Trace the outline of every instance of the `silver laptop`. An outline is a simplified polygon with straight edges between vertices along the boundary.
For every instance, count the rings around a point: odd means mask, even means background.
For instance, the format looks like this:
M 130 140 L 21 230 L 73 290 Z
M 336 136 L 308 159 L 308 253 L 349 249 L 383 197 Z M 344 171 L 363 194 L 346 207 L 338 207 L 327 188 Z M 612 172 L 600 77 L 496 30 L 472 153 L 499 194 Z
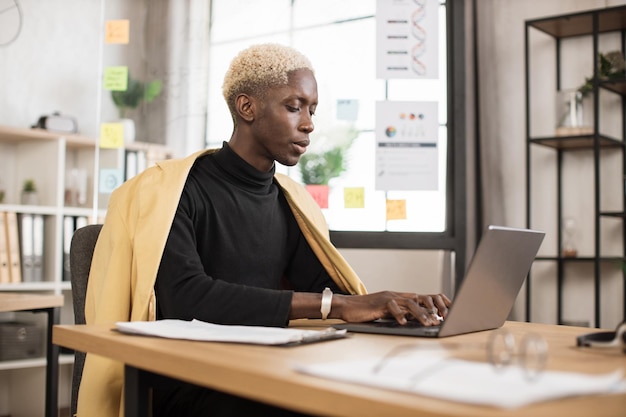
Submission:
M 346 329 L 353 332 L 429 337 L 443 337 L 498 328 L 502 326 L 510 313 L 516 298 L 535 258 L 545 235 L 542 231 L 510 228 L 492 225 L 487 228 L 475 252 L 466 274 L 449 310 L 447 317 L 439 326 L 426 327 L 415 321 L 410 321 L 405 325 L 400 325 L 395 320 L 380 320 L 362 323 L 343 323 L 332 326 L 338 329 Z

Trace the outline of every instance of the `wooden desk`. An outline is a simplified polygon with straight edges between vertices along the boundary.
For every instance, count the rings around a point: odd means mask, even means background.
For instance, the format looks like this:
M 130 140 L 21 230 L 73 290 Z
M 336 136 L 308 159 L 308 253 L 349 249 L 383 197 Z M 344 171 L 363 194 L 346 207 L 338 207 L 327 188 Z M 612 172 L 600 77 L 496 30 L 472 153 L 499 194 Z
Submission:
M 472 416 L 479 417 L 502 416 L 618 416 L 623 417 L 626 409 L 626 395 L 589 396 L 552 401 L 512 410 L 507 410 L 449 402 L 422 396 L 333 381 L 297 373 L 292 368 L 299 363 L 312 363 L 343 358 L 381 357 L 397 345 L 419 343 L 437 343 L 437 341 L 404 337 L 357 334 L 350 338 L 289 348 L 185 341 L 126 335 L 110 330 L 110 326 L 75 326 L 63 325 L 54 327 L 53 342 L 74 349 L 93 353 L 126 363 L 126 384 L 140 382 L 146 374 L 155 373 L 312 414 L 335 416 L 395 416 Z M 618 350 L 581 349 L 575 347 L 575 336 L 591 330 L 584 328 L 511 322 L 504 326 L 519 337 L 528 332 L 537 332 L 545 337 L 549 345 L 548 369 L 600 373 L 620 369 L 626 373 L 626 356 Z M 438 342 L 451 347 L 468 344 L 474 348 L 456 349 L 468 358 L 483 359 L 486 351 L 475 347 L 486 342 L 489 332 L 482 332 L 442 339 Z M 127 407 L 126 416 L 131 417 L 135 411 L 146 411 L 143 404 Z M 298 325 L 319 326 L 319 321 L 299 321 Z M 145 395 L 148 391 L 143 387 L 140 392 Z M 130 397 L 126 390 L 127 404 Z
M 58 368 L 59 346 L 52 344 L 52 332 L 53 326 L 59 324 L 60 308 L 64 304 L 64 299 L 62 295 L 28 293 L 0 292 L 0 312 L 27 311 L 47 313 L 47 334 L 46 338 L 47 342 L 46 357 L 46 388 L 45 411 L 46 417 L 58 417 Z

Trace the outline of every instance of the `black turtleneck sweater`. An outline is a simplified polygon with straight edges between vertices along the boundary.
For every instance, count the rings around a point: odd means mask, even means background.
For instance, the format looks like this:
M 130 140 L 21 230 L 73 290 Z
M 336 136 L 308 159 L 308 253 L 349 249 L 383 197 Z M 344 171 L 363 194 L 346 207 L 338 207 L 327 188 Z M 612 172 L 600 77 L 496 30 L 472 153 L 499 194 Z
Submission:
M 287 288 L 298 291 L 321 292 L 326 285 L 338 293 L 338 287 L 328 275 L 310 248 L 299 228 L 282 192 L 273 179 L 274 171 L 260 172 L 239 157 L 225 142 L 221 150 L 197 159 L 186 181 L 163 254 L 155 285 L 158 318 L 197 319 L 213 323 L 276 326 L 285 326 L 288 322 L 292 293 Z

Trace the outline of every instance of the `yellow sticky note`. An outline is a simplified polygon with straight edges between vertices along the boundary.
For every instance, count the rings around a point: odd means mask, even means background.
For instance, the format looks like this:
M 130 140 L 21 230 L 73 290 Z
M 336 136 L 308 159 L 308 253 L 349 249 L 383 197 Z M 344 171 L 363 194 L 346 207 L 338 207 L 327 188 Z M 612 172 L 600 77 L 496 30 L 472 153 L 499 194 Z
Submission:
M 124 131 L 122 123 L 102 123 L 100 129 L 100 147 L 103 148 L 114 149 L 123 147 L 124 141 Z
M 402 220 L 406 219 L 406 200 L 386 200 L 386 212 L 387 220 Z
M 344 190 L 344 208 L 364 208 L 364 187 L 345 187 Z
M 105 25 L 105 43 L 110 44 L 129 44 L 129 20 L 108 20 Z
M 124 66 L 118 66 L 116 67 L 106 67 L 104 70 L 104 74 L 103 85 L 105 90 L 118 91 L 126 91 L 128 82 L 128 67 Z

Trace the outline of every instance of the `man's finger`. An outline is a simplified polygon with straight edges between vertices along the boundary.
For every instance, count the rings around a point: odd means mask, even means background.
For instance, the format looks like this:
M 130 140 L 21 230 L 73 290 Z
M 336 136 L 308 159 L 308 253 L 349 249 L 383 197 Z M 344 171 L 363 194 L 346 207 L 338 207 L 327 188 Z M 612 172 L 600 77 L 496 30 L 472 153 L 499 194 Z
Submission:
M 436 313 L 436 307 L 432 297 L 430 296 L 421 296 L 419 299 L 419 305 L 423 306 L 429 313 L 433 311 Z
M 436 318 L 436 310 L 434 307 L 430 309 L 419 306 L 419 305 L 415 303 L 413 304 L 409 304 L 408 308 L 413 317 L 419 321 L 424 325 L 428 326 L 431 325 L 438 324 L 439 322 Z
M 393 298 L 387 304 L 387 308 L 390 314 L 396 319 L 399 324 L 406 324 L 407 320 L 405 316 L 406 315 L 405 310 L 402 309 Z

